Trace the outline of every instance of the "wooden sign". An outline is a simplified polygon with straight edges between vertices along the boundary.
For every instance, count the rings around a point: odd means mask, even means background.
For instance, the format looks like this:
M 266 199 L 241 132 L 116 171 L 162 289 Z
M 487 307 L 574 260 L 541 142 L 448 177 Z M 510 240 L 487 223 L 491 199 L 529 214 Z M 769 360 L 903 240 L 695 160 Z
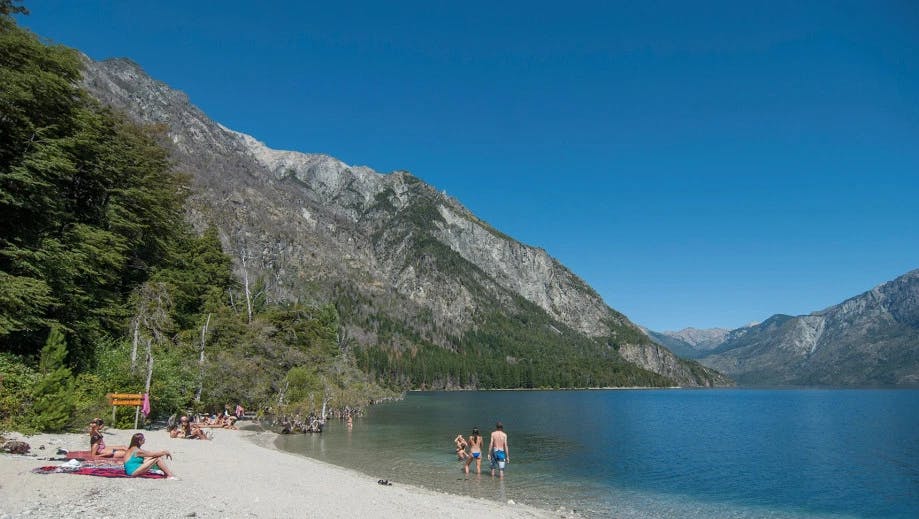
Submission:
M 110 405 L 115 406 L 142 406 L 143 394 L 138 394 L 111 393 L 113 394 L 107 394 Z

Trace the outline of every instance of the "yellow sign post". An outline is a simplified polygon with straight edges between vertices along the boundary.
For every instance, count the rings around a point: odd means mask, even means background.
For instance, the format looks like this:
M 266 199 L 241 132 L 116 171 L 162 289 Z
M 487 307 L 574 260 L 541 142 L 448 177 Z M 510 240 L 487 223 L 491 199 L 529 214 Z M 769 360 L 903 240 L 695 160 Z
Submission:
M 112 416 L 112 422 L 113 424 L 116 418 L 115 414 L 117 406 L 135 406 L 135 424 L 134 428 L 137 430 L 139 414 L 139 408 L 142 404 L 143 398 L 143 394 L 111 393 L 106 395 L 110 403 L 113 407 Z

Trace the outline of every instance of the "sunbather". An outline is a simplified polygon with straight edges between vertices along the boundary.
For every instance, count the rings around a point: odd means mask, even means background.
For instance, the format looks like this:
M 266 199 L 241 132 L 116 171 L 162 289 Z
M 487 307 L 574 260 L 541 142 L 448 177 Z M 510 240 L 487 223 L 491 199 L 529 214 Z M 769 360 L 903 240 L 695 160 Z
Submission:
M 180 436 L 183 436 L 187 439 L 209 439 L 204 431 L 196 425 L 192 424 L 187 416 L 182 416 L 180 420 L 180 426 L 179 428 L 181 432 Z
M 102 418 L 96 418 L 90 422 L 90 427 L 89 431 L 90 437 L 90 458 L 102 457 L 105 458 L 113 458 L 123 456 L 128 447 L 122 445 L 110 446 L 106 446 L 102 432 L 104 424 Z
M 145 441 L 143 433 L 137 433 L 132 436 L 131 441 L 126 454 L 125 469 L 125 473 L 130 476 L 138 476 L 148 472 L 152 469 L 157 469 L 161 471 L 170 479 L 177 479 L 164 462 L 164 458 L 172 459 L 170 451 L 147 451 L 140 449 Z

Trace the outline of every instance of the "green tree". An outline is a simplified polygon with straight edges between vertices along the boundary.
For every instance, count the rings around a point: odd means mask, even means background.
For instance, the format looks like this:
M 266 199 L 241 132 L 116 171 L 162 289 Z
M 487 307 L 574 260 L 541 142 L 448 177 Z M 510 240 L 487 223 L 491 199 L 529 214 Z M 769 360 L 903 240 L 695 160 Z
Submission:
M 42 349 L 39 366 L 39 378 L 33 389 L 34 399 L 32 422 L 35 428 L 42 431 L 54 432 L 64 430 L 70 420 L 74 410 L 74 404 L 72 394 L 73 381 L 71 371 L 65 364 L 65 360 L 67 353 L 66 340 L 59 326 L 54 326 L 51 330 L 45 345 Z
M 27 355 L 36 354 L 49 327 L 59 322 L 68 332 L 71 359 L 78 368 L 86 368 L 96 344 L 121 330 L 127 316 L 124 303 L 129 294 L 170 258 L 171 251 L 180 249 L 186 230 L 183 215 L 186 179 L 172 171 L 166 151 L 157 143 L 161 136 L 155 128 L 141 128 L 92 101 L 78 86 L 82 64 L 78 54 L 69 48 L 43 45 L 34 35 L 17 27 L 11 17 L 0 16 L 0 129 L 0 348 Z
M 21 0 L 0 0 L 0 15 L 8 16 L 14 14 L 29 14 L 29 11 L 23 6 L 14 4 L 21 4 Z

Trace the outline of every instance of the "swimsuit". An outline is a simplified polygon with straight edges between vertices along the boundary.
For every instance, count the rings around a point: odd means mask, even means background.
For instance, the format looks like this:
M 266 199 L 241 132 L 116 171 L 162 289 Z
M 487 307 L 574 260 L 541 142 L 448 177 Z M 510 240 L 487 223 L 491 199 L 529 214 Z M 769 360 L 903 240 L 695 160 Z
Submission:
M 481 456 L 481 452 L 472 452 L 471 454 L 474 459 L 479 459 Z
M 498 449 L 494 449 L 492 459 L 492 468 L 496 467 L 502 470 L 505 468 L 506 453 L 502 450 Z
M 137 456 L 136 451 L 133 451 L 131 455 L 124 463 L 125 471 L 128 476 L 130 476 L 143 464 L 144 458 Z
M 96 451 L 96 455 L 100 456 L 104 456 L 105 446 L 104 440 L 101 434 L 97 433 L 91 436 L 91 452 L 92 450 L 93 440 L 98 447 Z

